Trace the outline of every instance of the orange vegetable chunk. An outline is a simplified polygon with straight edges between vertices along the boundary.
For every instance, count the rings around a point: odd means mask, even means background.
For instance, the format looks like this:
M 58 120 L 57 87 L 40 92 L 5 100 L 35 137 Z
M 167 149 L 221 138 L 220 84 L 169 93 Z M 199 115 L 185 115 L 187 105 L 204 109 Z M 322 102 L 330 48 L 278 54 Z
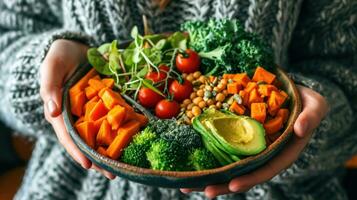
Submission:
M 260 67 L 257 67 L 253 76 L 252 80 L 257 82 L 262 81 L 268 84 L 272 84 L 276 78 L 276 77 L 273 73 L 269 72 L 263 68 L 259 66 Z
M 245 73 L 238 73 L 240 74 L 236 74 L 233 79 L 236 82 L 240 84 L 245 87 L 246 87 L 249 82 L 251 81 L 247 74 Z
M 223 74 L 223 78 L 226 79 L 233 79 L 236 74 Z
M 102 155 L 105 156 L 107 156 L 105 147 L 101 146 L 97 148 L 97 152 Z
M 91 99 L 97 95 L 98 91 L 97 91 L 93 88 L 89 86 L 85 88 L 85 92 L 87 99 Z
M 140 123 L 138 121 L 132 120 L 131 120 L 118 129 L 118 133 L 113 142 L 111 143 L 106 152 L 109 157 L 113 159 L 118 159 L 122 153 L 123 149 L 127 146 L 132 139 L 134 135 L 138 132 L 140 127 Z
M 82 115 L 80 118 L 79 117 L 75 123 L 75 126 L 83 122 L 84 121 L 84 117 Z
M 100 80 L 101 80 L 100 76 L 98 75 L 95 76 L 91 79 Z
M 91 69 L 87 74 L 78 81 L 75 85 L 70 88 L 69 92 L 70 96 L 73 96 L 78 93 L 82 91 L 87 87 L 89 79 L 90 79 L 98 74 L 97 73 L 95 69 Z
M 76 116 L 80 117 L 82 115 L 83 111 L 83 107 L 86 101 L 86 97 L 83 91 L 80 92 L 72 96 L 70 96 L 70 99 L 71 113 Z
M 106 86 L 105 84 L 101 82 L 101 80 L 94 79 L 90 79 L 88 82 L 89 85 L 98 92 L 102 89 L 106 87 Z
M 235 113 L 239 115 L 243 115 L 244 114 L 246 109 L 245 108 L 244 106 L 239 104 L 235 101 L 234 101 L 230 107 L 230 111 Z
M 105 78 L 103 79 L 102 80 L 103 84 L 107 87 L 109 88 L 113 88 L 114 84 L 114 79 L 110 78 Z
M 111 124 L 113 130 L 117 130 L 122 124 L 124 121 L 126 117 L 126 109 L 123 107 L 119 105 L 117 105 L 113 107 L 114 108 L 110 110 L 107 115 L 107 119 L 109 123 L 110 124 Z
M 85 121 L 89 121 L 89 117 L 91 112 L 97 103 L 98 102 L 88 102 L 85 106 L 85 112 L 84 119 Z
M 239 94 L 241 97 L 243 101 L 243 105 L 247 105 L 246 106 L 248 105 L 249 97 L 249 93 L 245 92 L 247 91 L 241 90 L 239 93 Z
M 278 116 L 274 118 L 270 120 L 269 120 L 263 125 L 265 129 L 265 132 L 268 134 L 273 134 L 279 131 L 283 126 L 283 118 L 279 116 Z
M 270 96 L 272 91 L 278 91 L 278 90 L 274 85 L 266 84 L 260 84 L 258 87 L 258 91 L 261 96 L 266 97 Z
M 96 138 L 97 144 L 102 145 L 107 145 L 107 146 L 111 144 L 115 137 L 112 133 L 111 127 L 107 120 L 103 120 Z
M 107 116 L 104 116 L 100 118 L 95 121 L 94 120 L 94 125 L 96 132 L 98 132 L 103 121 L 107 119 Z
M 263 102 L 263 99 L 258 92 L 257 89 L 253 89 L 249 94 L 249 98 L 248 103 L 249 107 L 252 103 L 259 103 Z
M 120 94 L 108 88 L 105 88 L 99 92 L 99 95 L 103 101 L 104 104 L 108 109 L 112 109 L 115 105 L 120 105 L 124 107 L 129 111 L 134 111 L 134 109 L 128 104 L 126 102 L 121 96 Z
M 286 97 L 281 94 L 279 93 L 281 92 L 272 91 L 272 92 L 267 102 L 268 106 L 268 111 L 270 115 L 275 116 L 275 115 L 284 102 L 285 102 L 286 98 Z
M 249 82 L 244 90 L 248 93 L 250 93 L 254 88 L 255 90 L 258 86 L 259 85 L 255 82 Z
M 94 129 L 94 123 L 89 121 L 84 121 L 76 126 L 76 128 L 80 136 L 86 143 L 88 145 L 93 148 L 95 147 L 95 142 L 96 134 L 97 134 Z
M 283 121 L 283 123 L 286 123 L 289 117 L 289 110 L 285 108 L 281 108 L 283 109 L 279 109 L 276 115 L 277 116 L 278 116 L 282 117 Z
M 241 89 L 241 85 L 239 83 L 235 82 L 227 84 L 227 90 L 228 94 L 238 94 L 238 93 Z
M 255 119 L 263 124 L 265 120 L 267 115 L 266 110 L 266 104 L 264 103 L 252 103 L 251 106 L 251 117 Z
M 143 114 L 135 113 L 136 117 L 136 119 L 140 124 L 141 127 L 145 126 L 148 122 L 148 118 L 144 115 Z
M 102 100 L 99 100 L 90 112 L 88 118 L 91 121 L 95 121 L 100 118 L 104 116 L 108 113 L 108 109 L 105 106 Z

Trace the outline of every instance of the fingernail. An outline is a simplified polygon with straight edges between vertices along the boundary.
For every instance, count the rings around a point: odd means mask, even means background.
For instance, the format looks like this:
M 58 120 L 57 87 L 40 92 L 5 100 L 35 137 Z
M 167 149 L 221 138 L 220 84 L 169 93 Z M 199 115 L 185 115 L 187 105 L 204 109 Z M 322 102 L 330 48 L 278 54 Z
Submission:
M 240 187 L 230 186 L 229 184 L 229 190 L 232 192 L 238 192 L 239 188 Z
M 57 106 L 54 101 L 50 99 L 47 103 L 47 107 L 48 111 L 52 114 L 56 112 Z

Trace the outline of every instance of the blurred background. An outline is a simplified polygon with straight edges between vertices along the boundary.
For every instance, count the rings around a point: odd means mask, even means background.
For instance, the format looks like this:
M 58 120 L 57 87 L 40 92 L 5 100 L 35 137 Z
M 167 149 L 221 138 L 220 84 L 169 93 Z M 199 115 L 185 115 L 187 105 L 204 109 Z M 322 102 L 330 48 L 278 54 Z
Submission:
M 13 131 L 9 129 L 0 123 L 0 200 L 11 200 L 19 187 L 21 183 L 26 167 L 28 161 L 29 161 L 34 143 L 26 139 L 16 135 Z M 357 199 L 357 192 L 356 188 L 357 184 L 357 155 L 345 164 L 345 168 L 347 169 L 343 180 L 344 186 L 348 194 L 350 200 L 354 200 Z

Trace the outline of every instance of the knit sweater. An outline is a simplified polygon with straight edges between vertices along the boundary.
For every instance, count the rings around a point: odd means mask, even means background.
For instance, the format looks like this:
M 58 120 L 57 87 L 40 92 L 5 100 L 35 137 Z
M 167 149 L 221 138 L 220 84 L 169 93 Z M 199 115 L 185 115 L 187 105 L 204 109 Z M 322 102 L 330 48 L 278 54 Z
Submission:
M 296 83 L 304 85 L 322 94 L 330 104 L 330 112 L 315 131 L 310 141 L 297 160 L 288 168 L 268 182 L 256 186 L 244 194 L 223 195 L 217 199 L 347 199 L 339 181 L 340 169 L 346 159 L 357 152 L 357 116 L 352 114 L 357 111 L 357 97 L 357 0 L 336 0 L 332 1 L 316 0 L 172 0 L 165 10 L 160 10 L 153 0 L 40 0 L 0 0 L 0 79 L 2 83 L 0 87 L 0 119 L 12 128 L 35 140 L 36 144 L 21 187 L 16 196 L 18 200 L 40 199 L 205 199 L 204 195 L 198 192 L 183 196 L 177 189 L 158 188 L 139 184 L 120 178 L 110 181 L 94 170 L 84 170 L 74 162 L 57 140 L 54 132 L 43 116 L 43 105 L 39 93 L 39 67 L 51 43 L 58 38 L 76 40 L 92 45 L 96 45 L 116 39 L 120 40 L 127 39 L 131 28 L 136 25 L 142 30 L 142 15 L 146 15 L 150 26 L 154 32 L 176 31 L 185 20 L 206 20 L 210 18 L 220 18 L 239 19 L 247 31 L 255 32 L 264 38 L 273 49 L 276 63 L 282 66 L 289 72 Z

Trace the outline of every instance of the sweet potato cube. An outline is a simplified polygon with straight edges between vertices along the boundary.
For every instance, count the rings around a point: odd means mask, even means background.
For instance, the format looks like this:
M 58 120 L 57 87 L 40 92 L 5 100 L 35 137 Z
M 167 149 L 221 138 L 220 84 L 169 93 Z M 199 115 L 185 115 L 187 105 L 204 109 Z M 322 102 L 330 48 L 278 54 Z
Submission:
M 119 105 L 115 105 L 112 110 L 109 111 L 107 115 L 107 119 L 109 123 L 110 124 L 111 124 L 113 130 L 117 130 L 122 124 L 125 121 L 126 117 L 126 109 L 123 107 Z
M 89 85 L 90 86 L 98 92 L 102 89 L 106 87 L 106 85 L 99 80 L 95 79 L 89 79 L 88 83 Z
M 241 74 L 236 74 L 233 79 L 234 81 L 238 83 L 244 87 L 246 87 L 249 82 L 251 81 L 247 74 L 245 73 L 239 73 Z
M 244 114 L 246 109 L 245 108 L 244 106 L 239 104 L 235 101 L 234 101 L 230 107 L 230 109 L 229 107 L 230 111 L 235 113 L 239 115 L 243 115 Z
M 244 90 L 248 93 L 249 93 L 254 89 L 258 88 L 258 84 L 255 82 L 249 82 Z
M 97 148 L 97 152 L 102 155 L 105 156 L 107 156 L 105 147 L 101 146 Z
M 235 82 L 227 84 L 227 90 L 228 94 L 238 94 L 238 93 L 241 89 L 241 85 L 239 83 Z
M 286 123 L 289 117 L 289 110 L 285 108 L 280 108 L 282 109 L 279 109 L 276 115 L 277 116 L 278 116 L 282 117 L 283 121 L 283 123 Z
M 267 115 L 266 110 L 266 104 L 264 103 L 252 103 L 251 106 L 251 117 L 260 122 L 263 124 L 265 121 Z
M 89 114 L 88 119 L 91 121 L 95 121 L 100 118 L 104 116 L 108 113 L 108 109 L 105 106 L 102 100 L 99 100 L 93 108 Z
M 240 95 L 243 101 L 243 105 L 247 105 L 246 106 L 248 105 L 249 97 L 249 93 L 245 92 L 247 91 L 242 90 L 240 92 L 239 90 L 239 95 Z
M 111 144 L 115 137 L 114 133 L 113 135 L 112 132 L 111 127 L 107 120 L 103 120 L 96 138 L 97 144 L 101 145 L 105 145 L 109 146 Z
M 103 80 L 102 78 L 102 82 L 106 87 L 111 88 L 113 88 L 115 80 L 114 82 L 114 79 L 110 78 L 104 78 Z
M 86 97 L 84 92 L 82 91 L 72 96 L 70 96 L 70 99 L 71 113 L 76 116 L 80 117 L 82 115 L 83 111 L 83 107 L 86 101 Z
M 285 102 L 286 98 L 286 97 L 281 94 L 279 93 L 281 92 L 272 91 L 267 103 L 268 103 L 268 111 L 270 115 L 275 116 L 275 115 L 284 102 Z
M 106 152 L 109 157 L 113 159 L 118 159 L 122 153 L 123 149 L 129 144 L 135 134 L 139 131 L 140 125 L 141 124 L 137 121 L 133 120 L 126 123 L 118 129 L 117 135 L 116 136 L 114 140 L 109 146 Z
M 258 91 L 261 96 L 266 97 L 270 96 L 272 91 L 279 91 L 274 85 L 266 84 L 260 84 L 258 87 Z
M 87 99 L 91 99 L 97 95 L 98 91 L 97 91 L 93 88 L 89 86 L 85 88 L 85 92 Z
M 258 92 L 257 89 L 253 89 L 249 94 L 249 98 L 248 103 L 249 107 L 252 103 L 259 103 L 263 102 L 263 99 Z
M 263 125 L 265 130 L 266 134 L 273 134 L 279 131 L 283 126 L 283 121 L 282 117 L 278 116 L 274 118 L 270 120 L 269 120 Z
M 95 147 L 95 142 L 96 134 L 97 134 L 94 129 L 94 123 L 89 121 L 85 121 L 81 123 L 77 125 L 76 124 L 76 128 L 80 136 L 86 143 L 88 145 L 93 148 Z
M 88 85 L 88 80 L 97 75 L 97 73 L 95 69 L 91 69 L 87 74 L 78 81 L 75 85 L 71 87 L 69 91 L 71 97 L 78 93 L 84 90 Z
M 260 82 L 260 81 L 264 82 L 268 84 L 272 84 L 276 78 L 276 76 L 272 73 L 268 72 L 268 71 L 261 67 L 257 67 L 253 76 L 252 80 L 256 82 Z

